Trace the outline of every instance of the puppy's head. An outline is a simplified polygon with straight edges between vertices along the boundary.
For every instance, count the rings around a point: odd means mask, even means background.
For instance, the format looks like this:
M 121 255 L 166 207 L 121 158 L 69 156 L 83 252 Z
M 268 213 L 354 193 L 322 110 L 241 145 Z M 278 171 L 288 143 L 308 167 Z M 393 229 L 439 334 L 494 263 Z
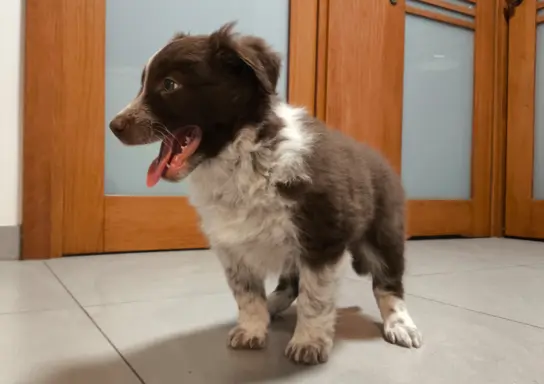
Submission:
M 232 32 L 233 23 L 229 23 L 210 35 L 191 36 L 182 34 L 176 35 L 169 43 L 150 58 L 142 73 L 140 90 L 133 101 L 110 122 L 110 129 L 126 145 L 140 145 L 162 140 L 160 152 L 150 165 L 147 177 L 147 186 L 153 186 L 162 178 L 172 181 L 180 181 L 203 161 L 214 157 L 233 139 L 243 126 L 257 124 L 263 120 L 270 107 L 271 98 L 275 93 L 281 62 L 279 55 L 270 49 L 263 39 L 251 36 L 238 36 Z

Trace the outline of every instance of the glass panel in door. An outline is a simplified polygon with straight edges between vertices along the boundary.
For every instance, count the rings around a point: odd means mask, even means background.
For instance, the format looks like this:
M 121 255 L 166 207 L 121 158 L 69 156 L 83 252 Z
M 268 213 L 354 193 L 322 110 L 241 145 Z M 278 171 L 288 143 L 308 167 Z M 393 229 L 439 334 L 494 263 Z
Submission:
M 127 147 L 121 144 L 109 130 L 108 123 L 139 91 L 141 71 L 150 57 L 159 49 L 177 32 L 181 31 L 193 34 L 210 33 L 229 21 L 239 21 L 236 28 L 240 33 L 254 34 L 265 38 L 284 58 L 278 89 L 279 94 L 285 98 L 287 90 L 286 64 L 288 57 L 289 9 L 289 0 L 150 0 L 106 0 L 106 85 L 105 126 L 106 132 L 105 155 L 105 193 L 109 195 L 172 196 L 182 196 L 186 194 L 186 183 L 173 184 L 162 182 L 150 190 L 145 183 L 147 168 L 158 152 L 159 144 L 135 147 Z
M 473 4 L 459 0 L 448 0 L 448 4 L 452 4 L 458 11 L 408 0 L 406 4 L 407 8 L 405 32 L 405 62 L 402 141 L 402 178 L 409 199 L 416 200 L 469 200 L 471 196 L 471 168 L 473 117 L 474 63 L 474 27 Z

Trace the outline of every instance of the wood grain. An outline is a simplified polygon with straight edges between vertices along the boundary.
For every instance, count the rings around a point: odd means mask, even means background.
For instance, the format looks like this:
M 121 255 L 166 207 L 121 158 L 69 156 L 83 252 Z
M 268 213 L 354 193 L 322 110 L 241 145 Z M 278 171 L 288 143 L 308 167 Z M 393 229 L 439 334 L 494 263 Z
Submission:
M 315 106 L 316 115 L 321 121 L 326 121 L 327 95 L 327 68 L 328 56 L 329 12 L 329 6 L 330 0 L 319 0 L 318 7 L 318 24 L 317 47 L 316 80 L 316 108 Z
M 495 25 L 495 6 L 493 2 L 480 2 L 477 8 L 474 54 L 474 92 L 472 154 L 472 183 L 473 221 L 472 236 L 490 236 L 490 220 L 491 210 L 490 199 L 491 195 L 492 143 L 494 112 L 494 83 Z
M 406 5 L 406 13 L 425 18 L 441 22 L 458 26 L 464 28 L 471 29 L 475 29 L 475 22 L 473 21 L 462 19 L 425 9 L 418 8 L 411 5 Z
M 105 1 L 65 0 L 63 22 L 67 31 L 62 52 L 64 77 L 66 81 L 64 107 L 67 113 L 63 117 L 63 138 L 65 145 L 63 170 L 64 174 L 64 209 L 63 232 L 63 250 L 64 254 L 89 253 L 98 253 L 103 251 L 104 189 L 104 166 L 105 156 L 104 151 L 105 129 L 104 125 L 105 87 Z
M 125 196 L 106 196 L 105 202 L 104 251 L 109 252 L 144 251 L 162 249 L 185 249 L 208 248 L 208 243 L 200 230 L 198 215 L 190 205 L 186 198 L 176 197 L 147 197 Z
M 470 201 L 448 200 L 409 200 L 407 208 L 407 232 L 409 237 L 420 236 L 467 235 L 472 236 L 472 204 Z
M 376 0 L 343 0 L 329 2 L 329 21 L 326 99 L 326 121 L 330 126 L 340 130 L 360 141 L 365 142 L 384 153 L 396 170 L 400 173 L 401 151 L 402 98 L 403 85 L 405 2 L 400 0 L 394 7 L 388 1 Z
M 538 200 L 532 202 L 531 207 L 531 219 L 530 232 L 528 232 L 527 237 L 532 238 L 544 239 L 544 200 Z
M 317 30 L 318 8 L 318 0 L 290 0 L 289 61 L 288 65 L 289 71 L 288 99 L 291 104 L 305 107 L 311 114 L 315 114 L 316 78 L 317 46 Z
M 490 232 L 491 236 L 500 237 L 504 236 L 504 224 L 506 169 L 506 153 L 507 99 L 507 81 L 508 75 L 507 71 L 508 53 L 508 24 L 503 15 L 504 5 L 500 2 L 496 2 L 495 7 L 495 38 L 494 71 L 493 133 L 492 138 L 492 167 L 491 171 L 492 185 L 491 193 Z
M 474 8 L 469 8 L 465 6 L 453 3 L 443 0 L 417 0 L 418 2 L 427 4 L 448 10 L 462 14 L 470 16 L 475 16 L 476 12 Z
M 62 56 L 57 53 L 63 45 L 64 36 L 67 32 L 61 18 L 63 2 L 44 2 L 40 0 L 27 0 L 25 15 L 25 46 L 23 144 L 22 211 L 22 259 L 32 259 L 56 257 L 62 255 L 62 210 L 63 206 L 62 161 L 62 124 L 65 100 Z
M 531 235 L 533 222 L 532 211 L 532 198 L 534 127 L 535 62 L 536 56 L 536 25 L 534 21 L 536 0 L 526 0 L 517 8 L 515 16 L 510 20 L 509 35 L 508 98 L 506 180 L 506 196 L 505 229 L 505 235 L 527 237 Z

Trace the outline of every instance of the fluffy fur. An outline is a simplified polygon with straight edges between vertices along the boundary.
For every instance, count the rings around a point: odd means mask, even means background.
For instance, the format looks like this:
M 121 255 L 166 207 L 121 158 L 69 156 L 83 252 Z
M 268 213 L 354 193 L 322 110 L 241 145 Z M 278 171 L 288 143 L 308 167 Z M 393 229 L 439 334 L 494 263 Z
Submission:
M 335 314 L 335 298 L 341 256 L 347 251 L 351 252 L 354 270 L 360 274 L 371 273 L 376 298 L 384 323 L 384 335 L 390 342 L 409 347 L 420 347 L 421 337 L 403 302 L 404 244 L 404 196 L 398 177 L 378 153 L 336 131 L 330 130 L 303 109 L 293 107 L 279 100 L 275 93 L 280 63 L 279 56 L 261 39 L 249 36 L 235 36 L 230 24 L 209 36 L 178 35 L 149 60 L 142 77 L 142 88 L 134 101 L 111 122 L 114 133 L 126 144 L 142 144 L 161 136 L 156 127 L 170 131 L 186 125 L 197 125 L 202 131 L 202 140 L 197 150 L 188 160 L 187 171 L 175 180 L 188 176 L 191 201 L 200 214 L 203 229 L 224 267 L 226 276 L 239 308 L 238 325 L 229 333 L 228 343 L 233 348 L 261 348 L 265 345 L 270 317 L 286 309 L 298 298 L 296 330 L 285 352 L 296 363 L 314 364 L 326 362 L 333 345 Z M 282 272 L 276 289 L 267 299 L 263 281 L 267 274 L 276 270 Z M 163 92 L 161 82 L 167 77 L 180 83 L 175 92 Z

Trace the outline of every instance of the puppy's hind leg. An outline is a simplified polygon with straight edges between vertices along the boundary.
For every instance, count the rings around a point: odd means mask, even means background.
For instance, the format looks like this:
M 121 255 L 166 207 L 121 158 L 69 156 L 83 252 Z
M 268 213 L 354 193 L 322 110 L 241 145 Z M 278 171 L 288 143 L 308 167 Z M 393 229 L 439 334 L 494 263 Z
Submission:
M 373 291 L 384 323 L 384 336 L 386 340 L 394 344 L 410 348 L 419 348 L 422 343 L 422 337 L 409 313 L 404 300 L 403 276 L 405 265 L 404 255 L 405 239 L 402 220 L 392 220 L 391 217 L 383 216 L 373 225 L 367 236 L 371 252 L 365 252 L 365 256 L 377 258 L 370 262 L 373 281 Z
M 268 297 L 267 303 L 269 312 L 272 319 L 284 311 L 288 309 L 298 296 L 299 292 L 299 272 L 294 261 L 289 260 L 285 262 L 283 269 L 280 275 L 277 287 Z

